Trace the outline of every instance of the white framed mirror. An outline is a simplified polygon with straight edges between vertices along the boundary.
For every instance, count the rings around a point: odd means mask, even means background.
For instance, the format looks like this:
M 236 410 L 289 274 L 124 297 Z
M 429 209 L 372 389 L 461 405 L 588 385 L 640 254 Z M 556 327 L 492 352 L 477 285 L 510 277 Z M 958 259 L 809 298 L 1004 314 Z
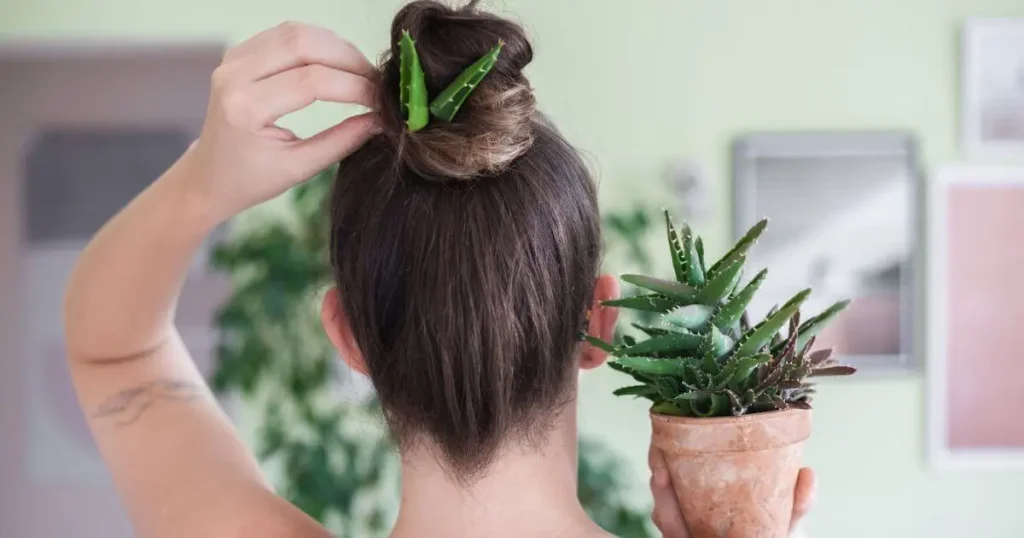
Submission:
M 919 363 L 914 354 L 918 310 L 921 178 L 916 140 L 912 134 L 899 132 L 797 132 L 789 133 L 758 133 L 739 137 L 733 147 L 733 234 L 736 239 L 761 218 L 770 218 L 768 228 L 750 255 L 750 269 L 773 268 L 750 310 L 756 320 L 777 304 L 783 303 L 808 284 L 815 290 L 802 311 L 805 320 L 840 299 L 852 299 L 852 303 L 818 338 L 816 347 L 834 347 L 841 360 L 867 373 L 914 371 Z

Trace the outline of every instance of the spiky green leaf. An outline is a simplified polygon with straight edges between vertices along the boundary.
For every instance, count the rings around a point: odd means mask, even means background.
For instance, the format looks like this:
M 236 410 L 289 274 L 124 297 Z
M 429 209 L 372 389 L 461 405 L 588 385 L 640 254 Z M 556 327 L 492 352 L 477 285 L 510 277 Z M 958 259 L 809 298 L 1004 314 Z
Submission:
M 700 330 L 707 326 L 714 313 L 714 309 L 710 306 L 699 304 L 694 304 L 675 309 L 665 314 L 662 318 L 663 324 L 671 328 L 681 328 L 689 330 Z
M 659 402 L 652 406 L 652 412 L 658 414 L 674 416 L 683 416 L 684 412 L 679 406 L 672 402 Z
M 647 335 L 647 336 L 652 337 L 664 335 L 670 333 L 666 329 L 651 327 L 644 326 L 637 323 L 632 323 L 631 326 Z
M 635 356 L 616 358 L 613 362 L 622 366 L 643 374 L 656 375 L 682 376 L 685 365 L 691 360 L 680 358 L 656 358 Z
M 713 393 L 702 398 L 690 399 L 689 404 L 691 409 L 697 416 L 706 417 L 725 416 L 729 410 L 729 401 L 726 395 L 719 393 Z
M 628 283 L 654 292 L 684 304 L 689 304 L 693 302 L 697 291 L 691 286 L 682 282 L 675 282 L 644 275 L 626 274 L 621 277 L 622 280 Z
M 663 313 L 668 311 L 677 306 L 678 302 L 660 294 L 650 294 L 605 301 L 601 302 L 603 306 L 620 308 L 659 313 Z
M 712 320 L 712 324 L 724 331 L 730 330 L 740 319 L 767 276 L 767 269 L 760 272 L 740 291 L 731 298 L 716 313 Z
M 815 336 L 830 323 L 851 303 L 848 299 L 834 304 L 816 316 L 809 319 L 800 326 L 798 333 L 798 337 L 796 351 L 798 353 L 802 352 L 807 344 L 809 339 Z
M 735 352 L 737 356 L 742 356 L 755 354 L 763 347 L 770 342 L 773 338 L 799 309 L 800 305 L 805 301 L 811 291 L 807 289 L 800 292 L 776 312 L 746 333 L 741 340 Z
M 768 219 L 763 219 L 749 229 L 739 241 L 717 262 L 712 267 L 708 272 L 712 276 L 724 267 L 731 265 L 735 260 L 745 256 L 748 251 L 756 242 L 767 226 Z
M 584 335 L 584 340 L 591 345 L 599 349 L 608 353 L 615 353 L 619 348 L 611 344 L 590 335 Z
M 701 268 L 705 275 L 707 274 L 707 267 L 705 263 L 704 245 L 701 237 L 697 236 L 695 240 L 695 248 L 697 255 Z
M 711 277 L 703 287 L 699 289 L 695 297 L 695 301 L 707 305 L 716 305 L 725 298 L 731 290 L 743 269 L 745 261 L 745 257 L 740 257 L 733 263 L 717 272 L 713 273 Z
M 686 281 L 697 289 L 706 283 L 706 276 L 700 261 L 695 245 L 695 237 L 689 226 L 685 225 L 682 232 L 683 252 L 686 262 Z
M 772 357 L 766 353 L 757 355 L 732 358 L 727 362 L 720 373 L 713 379 L 712 384 L 713 389 L 717 390 L 721 390 L 727 387 L 735 388 L 742 382 L 749 378 L 757 367 L 770 361 Z
M 695 350 L 699 347 L 702 338 L 699 334 L 687 332 L 681 329 L 677 331 L 655 337 L 639 342 L 635 345 L 624 348 L 617 348 L 614 353 L 619 356 L 641 356 L 653 354 L 674 354 L 683 355 L 687 352 Z
M 654 401 L 657 397 L 658 394 L 656 389 L 648 385 L 635 385 L 619 388 L 612 393 L 616 396 L 633 396 L 639 398 L 645 398 Z
M 466 69 L 430 103 L 430 111 L 437 117 L 445 121 L 451 122 L 458 111 L 472 92 L 493 68 L 504 45 L 504 41 L 500 41 L 490 51 Z
M 676 280 L 682 283 L 686 281 L 687 270 L 683 252 L 683 247 L 678 232 L 673 223 L 670 215 L 667 209 L 663 210 L 665 219 L 669 249 L 674 270 Z
M 425 127 L 429 121 L 429 115 L 428 100 L 425 77 L 414 42 L 408 30 L 404 30 L 399 44 L 400 82 L 400 100 L 405 114 L 408 131 L 415 132 Z

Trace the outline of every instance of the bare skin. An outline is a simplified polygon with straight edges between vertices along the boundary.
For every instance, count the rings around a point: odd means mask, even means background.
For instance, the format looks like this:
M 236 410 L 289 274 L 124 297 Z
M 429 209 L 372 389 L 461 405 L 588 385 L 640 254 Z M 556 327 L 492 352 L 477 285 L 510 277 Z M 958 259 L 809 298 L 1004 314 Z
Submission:
M 175 164 L 101 229 L 82 254 L 71 277 L 65 300 L 65 327 L 70 369 L 81 406 L 139 537 L 250 538 L 327 537 L 327 530 L 272 492 L 253 457 L 211 395 L 172 323 L 176 301 L 192 258 L 204 239 L 217 225 L 241 211 L 275 197 L 350 154 L 377 132 L 373 113 L 354 116 L 306 140 L 274 124 L 277 119 L 319 100 L 372 106 L 377 70 L 354 46 L 324 28 L 287 23 L 261 33 L 231 49 L 213 75 L 213 91 L 201 136 Z M 485 478 L 467 490 L 446 476 L 427 448 L 403 454 L 403 487 L 401 509 L 393 537 L 608 536 L 586 517 L 575 495 L 576 406 L 568 406 L 544 446 L 526 450 L 512 445 Z M 671 538 L 688 537 L 667 477 L 652 458 L 655 523 Z M 362 361 L 332 290 L 324 304 L 324 325 L 329 337 L 355 368 L 362 369 Z M 610 339 L 618 313 L 599 304 L 619 293 L 614 278 L 599 277 L 589 333 Z M 606 359 L 600 351 L 584 345 L 578 357 L 580 368 L 598 367 Z M 809 487 L 797 487 L 797 507 L 807 506 Z

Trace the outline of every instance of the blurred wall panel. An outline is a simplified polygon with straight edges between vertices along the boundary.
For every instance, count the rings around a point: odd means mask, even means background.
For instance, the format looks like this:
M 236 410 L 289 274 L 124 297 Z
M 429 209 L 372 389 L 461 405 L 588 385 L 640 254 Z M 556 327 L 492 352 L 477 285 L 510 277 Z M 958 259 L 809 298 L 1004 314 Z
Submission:
M 76 404 L 65 365 L 60 310 L 64 286 L 75 257 L 99 226 L 169 165 L 198 133 L 206 106 L 210 74 L 223 52 L 215 45 L 32 44 L 0 47 L 0 166 L 0 478 L 0 536 L 5 538 L 38 537 L 114 538 L 131 536 L 130 527 Z M 203 370 L 209 371 L 212 313 L 226 286 L 199 267 L 187 284 L 179 323 Z

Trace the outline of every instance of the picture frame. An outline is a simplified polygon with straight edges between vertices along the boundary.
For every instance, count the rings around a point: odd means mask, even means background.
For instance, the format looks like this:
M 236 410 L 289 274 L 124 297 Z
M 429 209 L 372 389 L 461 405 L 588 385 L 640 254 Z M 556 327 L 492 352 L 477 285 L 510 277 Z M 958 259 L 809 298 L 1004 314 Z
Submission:
M 738 137 L 733 144 L 733 236 L 737 239 L 760 218 L 770 218 L 769 226 L 751 253 L 751 270 L 773 267 L 759 294 L 760 304 L 750 304 L 755 317 L 762 315 L 775 303 L 782 303 L 809 283 L 813 292 L 802 313 L 805 317 L 814 315 L 838 300 L 853 299 L 852 304 L 818 338 L 818 347 L 834 347 L 840 361 L 860 369 L 859 380 L 874 375 L 906 374 L 918 371 L 922 365 L 915 352 L 919 331 L 920 252 L 922 179 L 917 139 L 912 133 L 900 131 L 813 131 L 809 132 L 753 133 Z
M 1024 18 L 974 18 L 965 22 L 962 33 L 961 92 L 961 109 L 962 142 L 966 153 L 972 161 L 1024 162 Z
M 975 166 L 959 164 L 942 168 L 932 182 L 929 195 L 928 278 L 927 341 L 927 449 L 929 462 L 942 469 L 1024 469 L 1024 421 L 1019 419 L 1017 399 L 1024 405 L 1024 395 L 1013 385 L 1024 371 L 1024 365 L 1013 347 L 1016 342 L 1024 343 L 1024 333 L 1015 326 L 1017 311 L 1024 315 L 1024 285 L 1015 286 L 1015 280 L 1003 281 L 999 277 L 1016 273 L 1016 261 L 1024 262 L 1024 247 L 1015 247 L 999 240 L 1007 225 L 1018 220 L 1024 223 L 1024 167 Z

